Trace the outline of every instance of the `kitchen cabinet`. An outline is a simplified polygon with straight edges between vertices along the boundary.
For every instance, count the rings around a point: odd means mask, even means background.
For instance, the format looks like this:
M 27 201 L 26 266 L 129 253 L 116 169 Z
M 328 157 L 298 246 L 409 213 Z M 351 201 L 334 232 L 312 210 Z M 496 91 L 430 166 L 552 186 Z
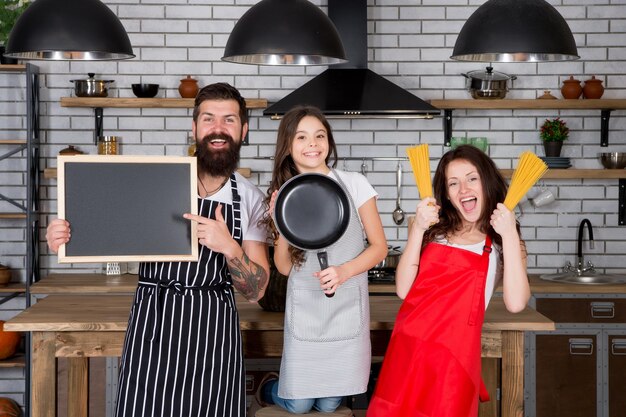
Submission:
M 540 294 L 533 300 L 537 311 L 555 321 L 557 330 L 553 332 L 538 332 L 530 334 L 527 352 L 530 356 L 527 362 L 526 417 L 542 417 L 566 415 L 592 417 L 623 417 L 626 404 L 622 391 L 626 385 L 626 300 L 622 290 L 613 294 Z
M 16 158 L 25 153 L 25 168 L 23 174 L 23 186 L 19 187 L 23 191 L 19 197 L 13 197 L 0 194 L 0 198 L 11 210 L 0 214 L 0 221 L 5 222 L 24 221 L 24 229 L 26 238 L 25 269 L 25 283 L 11 283 L 6 287 L 0 288 L 0 304 L 19 296 L 24 296 L 26 308 L 30 307 L 30 285 L 39 280 L 39 147 L 40 140 L 39 119 L 39 70 L 37 66 L 30 64 L 23 65 L 0 65 L 0 72 L 9 73 L 13 76 L 25 76 L 26 103 L 26 122 L 25 137 L 17 138 L 12 138 L 0 129 L 0 148 L 3 152 L 0 156 L 0 163 Z M 24 407 L 28 416 L 30 407 L 30 334 L 26 334 L 25 339 L 25 354 L 18 355 L 0 362 L 0 368 L 8 368 L 21 367 L 25 368 L 25 380 Z M 16 167 L 22 164 L 16 163 Z

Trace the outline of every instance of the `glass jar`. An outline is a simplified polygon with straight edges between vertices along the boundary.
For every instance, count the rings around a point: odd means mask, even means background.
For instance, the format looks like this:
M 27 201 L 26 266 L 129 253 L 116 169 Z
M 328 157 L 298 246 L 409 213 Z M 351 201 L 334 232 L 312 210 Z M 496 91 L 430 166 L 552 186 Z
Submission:
M 188 153 L 187 151 L 188 156 L 196 156 L 196 143 L 195 139 L 193 135 L 189 135 L 191 136 L 188 136 L 188 142 L 189 144 L 188 149 Z
M 98 155 L 118 155 L 118 136 L 99 136 L 98 139 Z

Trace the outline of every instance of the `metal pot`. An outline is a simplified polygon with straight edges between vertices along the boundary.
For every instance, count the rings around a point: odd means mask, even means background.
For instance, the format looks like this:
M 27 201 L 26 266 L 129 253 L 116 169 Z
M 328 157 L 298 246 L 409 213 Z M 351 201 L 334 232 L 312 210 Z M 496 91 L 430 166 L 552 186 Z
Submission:
M 509 80 L 513 80 L 517 78 L 516 76 L 512 76 L 501 72 L 493 71 L 493 67 L 487 66 L 486 71 L 478 70 L 460 74 L 467 78 L 467 88 L 473 98 L 478 99 L 501 99 L 505 97 L 508 90 L 507 84 Z
M 399 250 L 399 246 L 393 247 L 388 245 L 388 253 L 386 257 L 379 263 L 372 268 L 376 270 L 387 269 L 395 269 L 399 262 L 400 257 L 403 253 Z
M 88 73 L 89 78 L 80 80 L 69 80 L 75 83 L 75 95 L 78 97 L 107 97 L 108 93 L 107 84 L 115 81 L 111 80 L 98 80 L 94 79 L 94 73 Z

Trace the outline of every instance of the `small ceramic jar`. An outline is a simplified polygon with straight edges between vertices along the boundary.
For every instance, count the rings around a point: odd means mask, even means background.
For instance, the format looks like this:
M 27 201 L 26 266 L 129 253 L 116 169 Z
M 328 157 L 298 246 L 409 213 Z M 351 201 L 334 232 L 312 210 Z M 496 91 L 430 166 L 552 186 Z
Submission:
M 604 88 L 602 84 L 602 80 L 594 78 L 596 77 L 592 75 L 591 79 L 586 80 L 583 87 L 583 97 L 586 99 L 598 99 L 602 97 L 604 90 Z
M 563 81 L 563 85 L 561 91 L 563 98 L 568 99 L 578 99 L 581 95 L 583 91 L 583 88 L 580 83 L 580 80 L 574 79 L 574 77 L 570 75 L 569 79 Z
M 178 89 L 180 94 L 182 98 L 195 98 L 198 92 L 199 88 L 196 79 L 191 78 L 188 74 L 185 79 L 180 79 L 180 84 Z

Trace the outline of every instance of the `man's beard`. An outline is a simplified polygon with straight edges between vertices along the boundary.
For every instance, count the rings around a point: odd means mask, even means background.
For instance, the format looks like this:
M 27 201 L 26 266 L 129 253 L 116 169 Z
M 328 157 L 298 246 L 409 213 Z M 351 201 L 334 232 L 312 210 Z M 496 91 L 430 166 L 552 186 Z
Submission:
M 222 176 L 229 176 L 236 169 L 240 159 L 240 154 L 241 142 L 237 143 L 231 136 L 226 133 L 212 133 L 202 138 L 196 146 L 196 153 L 199 170 L 215 177 Z M 225 149 L 214 151 L 209 146 L 209 142 L 214 139 L 224 139 L 228 145 Z

